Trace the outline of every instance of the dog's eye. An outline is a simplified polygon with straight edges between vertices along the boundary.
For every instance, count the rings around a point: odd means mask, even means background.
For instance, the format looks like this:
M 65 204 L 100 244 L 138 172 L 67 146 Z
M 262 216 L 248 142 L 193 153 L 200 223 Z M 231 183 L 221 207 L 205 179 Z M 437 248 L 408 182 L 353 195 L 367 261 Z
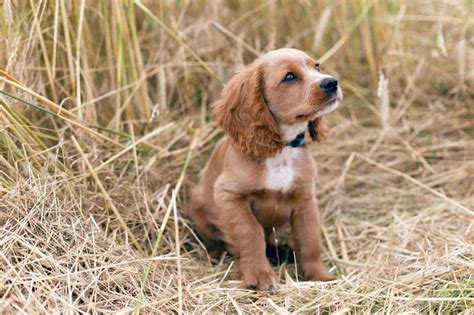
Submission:
M 283 82 L 289 82 L 294 81 L 298 78 L 297 77 L 294 73 L 290 72 L 286 74 L 283 80 Z
M 315 66 L 316 69 L 319 73 L 320 69 L 320 63 L 316 63 Z

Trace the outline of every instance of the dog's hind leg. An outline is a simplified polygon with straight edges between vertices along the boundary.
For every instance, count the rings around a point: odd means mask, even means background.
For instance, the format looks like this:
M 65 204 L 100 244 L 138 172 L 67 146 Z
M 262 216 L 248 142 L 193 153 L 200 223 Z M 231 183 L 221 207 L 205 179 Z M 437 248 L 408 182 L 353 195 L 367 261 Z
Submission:
M 213 203 L 212 198 L 206 198 L 208 192 L 198 186 L 193 191 L 191 201 L 187 210 L 187 214 L 193 223 L 195 231 L 206 246 L 211 257 L 212 258 L 219 259 L 225 250 L 225 243 L 222 239 L 221 234 L 219 230 L 212 220 L 213 214 L 213 209 L 215 206 Z

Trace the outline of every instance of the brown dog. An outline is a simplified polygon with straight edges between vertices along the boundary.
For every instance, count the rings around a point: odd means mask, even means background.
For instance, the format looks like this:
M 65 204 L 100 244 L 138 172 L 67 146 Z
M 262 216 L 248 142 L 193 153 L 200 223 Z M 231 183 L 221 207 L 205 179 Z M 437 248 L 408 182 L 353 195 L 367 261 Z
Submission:
M 238 260 L 238 266 L 247 287 L 265 290 L 275 284 L 275 275 L 265 254 L 266 243 L 273 243 L 274 239 L 282 237 L 283 231 L 290 226 L 292 231 L 287 244 L 295 251 L 305 279 L 327 281 L 335 278 L 323 265 L 320 249 L 319 213 L 315 192 L 316 165 L 309 150 L 304 146 L 304 135 L 307 127 L 313 139 L 320 140 L 326 132 L 322 116 L 334 110 L 342 98 L 342 93 L 335 78 L 321 73 L 317 63 L 301 51 L 294 49 L 279 49 L 268 53 L 256 60 L 242 71 L 232 77 L 223 90 L 221 98 L 214 108 L 218 124 L 229 134 L 216 147 L 203 173 L 201 182 L 193 191 L 188 214 L 210 251 L 222 249 L 223 244 Z

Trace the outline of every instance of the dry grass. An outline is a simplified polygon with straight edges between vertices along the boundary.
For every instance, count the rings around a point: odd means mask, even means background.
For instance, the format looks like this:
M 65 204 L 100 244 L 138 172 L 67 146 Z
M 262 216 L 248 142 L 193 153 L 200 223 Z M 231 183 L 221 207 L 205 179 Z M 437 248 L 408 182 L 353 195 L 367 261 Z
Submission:
M 185 313 L 322 313 L 403 312 L 472 314 L 474 302 L 474 166 L 473 9 L 471 1 L 274 1 L 121 1 L 3 1 L 0 31 L 0 208 L 0 313 L 100 313 L 104 312 Z M 311 283 L 295 280 L 293 264 L 276 267 L 282 286 L 275 292 L 257 293 L 242 289 L 230 259 L 212 266 L 186 221 L 178 217 L 220 133 L 212 127 L 209 107 L 233 71 L 262 52 L 284 46 L 300 48 L 322 58 L 324 69 L 340 78 L 346 95 L 343 105 L 330 118 L 333 129 L 327 142 L 311 145 L 320 170 L 319 196 L 324 217 L 324 246 L 328 265 L 340 278 L 332 283 Z

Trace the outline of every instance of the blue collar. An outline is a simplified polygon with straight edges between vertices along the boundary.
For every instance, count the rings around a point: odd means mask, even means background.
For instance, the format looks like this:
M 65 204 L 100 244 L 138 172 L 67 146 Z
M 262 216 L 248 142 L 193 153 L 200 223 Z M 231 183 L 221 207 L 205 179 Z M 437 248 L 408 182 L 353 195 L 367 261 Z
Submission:
M 305 142 L 305 133 L 303 132 L 299 134 L 298 134 L 296 138 L 286 144 L 286 146 L 290 146 L 294 148 L 299 147 L 300 147 L 304 146 Z

